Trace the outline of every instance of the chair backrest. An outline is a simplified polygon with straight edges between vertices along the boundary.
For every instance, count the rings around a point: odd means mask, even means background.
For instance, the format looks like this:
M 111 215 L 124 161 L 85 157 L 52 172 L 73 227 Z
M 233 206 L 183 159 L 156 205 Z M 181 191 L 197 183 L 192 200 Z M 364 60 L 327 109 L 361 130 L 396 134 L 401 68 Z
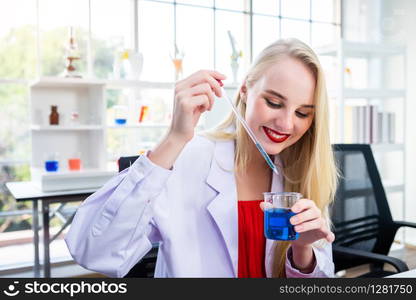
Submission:
M 380 176 L 370 146 L 366 144 L 335 144 L 333 147 L 338 168 L 341 176 L 336 194 L 335 201 L 331 208 L 331 217 L 333 224 L 336 238 L 334 244 L 376 253 L 387 255 L 393 242 L 397 229 L 393 224 L 392 216 Z
M 158 246 L 153 244 L 153 248 L 129 271 L 127 275 L 123 276 L 126 278 L 150 278 L 154 277 L 154 271 L 156 263 L 157 256 L 158 250 Z M 140 156 L 127 156 L 125 157 L 120 157 L 118 162 L 119 164 L 119 173 L 125 169 L 130 167 Z
M 120 157 L 118 162 L 119 168 L 119 172 L 120 172 L 129 167 L 134 163 L 134 161 L 138 159 L 140 157 L 138 156 L 127 156 L 123 157 Z

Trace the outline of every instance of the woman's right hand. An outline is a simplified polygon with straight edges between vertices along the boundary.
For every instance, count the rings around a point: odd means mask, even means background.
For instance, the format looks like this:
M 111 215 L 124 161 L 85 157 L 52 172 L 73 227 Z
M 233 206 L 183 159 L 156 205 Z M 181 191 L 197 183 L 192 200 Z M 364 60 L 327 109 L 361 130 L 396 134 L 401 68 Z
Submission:
M 215 71 L 205 70 L 201 70 L 176 83 L 172 121 L 169 133 L 170 137 L 185 143 L 192 139 L 194 135 L 194 130 L 202 113 L 208 110 L 211 110 L 214 103 L 214 94 L 221 98 L 222 95 L 221 86 L 218 80 L 224 80 L 227 76 Z

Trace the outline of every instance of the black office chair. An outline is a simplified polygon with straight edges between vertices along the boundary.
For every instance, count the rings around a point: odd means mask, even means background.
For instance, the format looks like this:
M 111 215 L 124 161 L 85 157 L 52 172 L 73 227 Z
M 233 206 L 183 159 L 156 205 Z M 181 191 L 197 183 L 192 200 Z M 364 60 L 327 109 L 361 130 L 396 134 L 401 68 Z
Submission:
M 336 195 L 335 201 L 331 208 L 331 217 L 334 227 L 334 231 L 336 238 L 333 244 L 334 263 L 336 272 L 361 265 L 370 264 L 370 272 L 359 277 L 384 277 L 395 273 L 383 269 L 385 262 L 391 265 L 400 273 L 408 270 L 406 263 L 399 259 L 387 256 L 397 231 L 400 227 L 404 226 L 416 228 L 416 223 L 393 221 L 386 195 L 370 146 L 366 144 L 333 144 L 337 163 L 341 176 Z
M 158 245 L 154 244 L 151 250 L 123 277 L 128 278 L 154 278 L 154 273 L 156 262 L 158 250 Z M 119 172 L 131 166 L 134 162 L 139 156 L 130 156 L 126 157 L 120 157 L 118 162 L 119 166 Z

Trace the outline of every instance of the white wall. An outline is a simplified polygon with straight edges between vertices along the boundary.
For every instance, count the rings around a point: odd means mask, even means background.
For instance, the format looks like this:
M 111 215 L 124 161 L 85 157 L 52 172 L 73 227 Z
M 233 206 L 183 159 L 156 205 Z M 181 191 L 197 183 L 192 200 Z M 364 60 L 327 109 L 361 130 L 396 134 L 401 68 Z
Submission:
M 414 114 L 416 111 L 416 37 L 415 33 L 416 23 L 416 1 L 412 0 L 404 0 L 400 1 L 394 0 L 390 0 L 391 2 L 398 3 L 394 5 L 400 5 L 402 1 L 404 6 L 399 6 L 399 9 L 404 9 L 398 12 L 403 13 L 404 25 L 403 27 L 405 38 L 407 45 L 407 75 L 406 82 L 407 88 L 406 117 L 407 121 L 406 132 L 406 151 L 407 155 L 406 160 L 406 175 L 407 179 L 406 186 L 406 210 L 405 217 L 406 221 L 415 222 L 416 224 L 416 136 L 415 132 L 416 126 L 416 118 Z M 406 238 L 408 242 L 416 245 L 416 229 L 409 229 L 406 233 Z

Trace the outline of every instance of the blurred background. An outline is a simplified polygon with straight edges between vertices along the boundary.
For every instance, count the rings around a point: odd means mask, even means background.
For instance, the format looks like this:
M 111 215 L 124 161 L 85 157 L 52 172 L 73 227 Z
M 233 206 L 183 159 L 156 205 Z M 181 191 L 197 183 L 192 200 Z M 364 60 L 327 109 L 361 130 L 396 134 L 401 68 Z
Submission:
M 0 263 L 0 276 L 33 276 L 33 218 L 31 201 L 16 202 L 5 186 L 5 182 L 33 180 L 34 168 L 41 166 L 47 155 L 56 154 L 62 166 L 64 160 L 74 157 L 81 159 L 83 165 L 115 172 L 118 157 L 139 154 L 155 145 L 165 133 L 171 118 L 174 82 L 200 69 L 215 69 L 227 75 L 224 87 L 231 97 L 235 94 L 251 62 L 264 47 L 280 38 L 295 37 L 310 45 L 319 56 L 325 71 L 331 108 L 331 138 L 333 143 L 371 143 L 380 171 L 394 219 L 416 221 L 415 181 L 416 165 L 411 157 L 416 153 L 416 144 L 412 130 L 416 124 L 412 112 L 416 107 L 416 41 L 411 34 L 411 28 L 416 28 L 416 2 L 411 0 L 179 0 L 5 0 L 0 2 Z M 87 276 L 89 272 L 73 264 L 63 240 L 65 229 L 51 245 L 52 276 Z M 226 104 L 219 102 L 201 119 L 198 130 L 208 129 L 219 123 L 230 111 Z M 398 248 L 416 246 L 416 233 L 400 231 L 396 238 Z M 50 105 L 58 105 L 60 130 L 51 130 Z M 70 141 L 71 153 L 49 149 L 61 143 L 63 135 Z M 51 218 L 51 232 L 58 232 L 63 220 Z M 92 104 L 80 104 L 86 93 Z M 99 158 L 94 160 L 91 153 L 97 153 Z M 78 201 L 68 205 L 76 208 Z M 98 141 L 92 147 L 91 140 Z

